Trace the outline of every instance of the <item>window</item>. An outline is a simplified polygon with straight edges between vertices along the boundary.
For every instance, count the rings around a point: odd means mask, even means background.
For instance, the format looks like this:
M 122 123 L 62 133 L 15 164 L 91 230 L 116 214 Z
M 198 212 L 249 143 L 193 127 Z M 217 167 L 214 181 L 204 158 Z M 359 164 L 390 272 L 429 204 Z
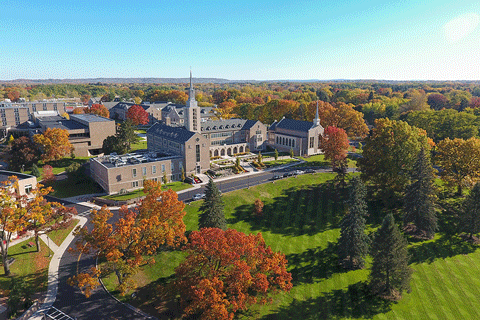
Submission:
M 196 147 L 196 162 L 200 162 L 200 145 L 197 144 Z
M 25 193 L 28 194 L 32 191 L 32 186 L 30 183 L 29 185 L 25 185 Z
M 152 167 L 152 174 L 155 174 L 156 172 L 156 167 L 154 164 Z
M 136 168 L 133 168 L 132 171 L 132 177 L 136 177 L 137 176 L 137 172 Z
M 135 188 L 139 186 L 139 182 L 137 181 L 133 181 L 132 184 L 132 188 Z
M 257 130 L 256 133 L 257 134 L 262 134 L 262 131 L 261 130 Z
M 310 137 L 309 146 L 309 148 L 313 148 L 314 146 L 314 137 Z
M 174 170 L 174 162 L 171 162 L 171 171 L 173 174 Z M 172 180 L 173 180 L 173 179 L 172 178 Z
M 145 176 L 147 175 L 147 167 L 143 167 L 142 170 L 142 175 Z
M 181 161 L 179 161 L 179 169 L 181 170 L 183 167 L 183 162 Z
M 163 163 L 161 166 L 162 172 L 165 172 L 165 166 Z

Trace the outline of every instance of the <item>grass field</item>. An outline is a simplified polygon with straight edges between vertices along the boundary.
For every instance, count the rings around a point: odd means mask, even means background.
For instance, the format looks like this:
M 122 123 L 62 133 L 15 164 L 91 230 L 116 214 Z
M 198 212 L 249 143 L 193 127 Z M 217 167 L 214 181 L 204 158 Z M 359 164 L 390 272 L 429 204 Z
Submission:
M 47 275 L 50 258 L 48 257 L 49 253 L 52 253 L 44 243 L 40 240 L 40 252 L 36 252 L 36 246 L 30 247 L 27 244 L 33 240 L 31 238 L 9 248 L 9 257 L 15 258 L 15 261 L 10 268 L 12 276 L 24 280 L 26 284 L 31 290 L 31 292 L 39 292 L 47 290 Z M 3 265 L 1 265 L 0 274 L 0 290 L 3 296 L 3 291 L 8 289 L 12 280 L 4 275 Z
M 51 240 L 58 246 L 60 246 L 68 235 L 75 227 L 77 224 L 79 220 L 77 219 L 72 219 L 68 228 L 55 230 L 49 232 L 48 235 Z
M 230 227 L 246 233 L 262 232 L 267 244 L 273 248 L 286 254 L 294 286 L 289 293 L 276 295 L 272 305 L 254 306 L 247 314 L 239 315 L 240 319 L 394 319 L 480 319 L 480 276 L 480 252 L 476 246 L 463 241 L 459 237 L 438 233 L 434 239 L 422 242 L 410 239 L 409 249 L 411 256 L 410 264 L 414 271 L 411 283 L 412 291 L 404 294 L 400 301 L 388 302 L 371 296 L 366 286 L 371 260 L 367 258 L 367 269 L 346 272 L 338 266 L 336 241 L 339 235 L 338 223 L 344 210 L 340 196 L 333 192 L 331 184 L 324 182 L 333 178 L 334 174 L 316 174 L 287 179 L 225 194 L 224 199 L 226 216 Z M 122 298 L 150 312 L 155 312 L 155 307 L 163 303 L 154 299 L 157 285 L 167 281 L 172 274 L 175 266 L 182 258 L 182 253 L 175 252 L 157 254 L 155 265 L 145 267 L 138 275 L 140 287 L 137 298 Z M 197 201 L 186 207 L 187 214 L 184 220 L 188 230 L 198 229 L 198 211 L 201 201 Z M 253 203 L 259 197 L 265 204 L 263 217 L 259 219 L 252 217 Z M 369 232 L 378 227 L 378 223 L 369 225 Z M 115 282 L 110 279 L 109 286 L 113 286 Z

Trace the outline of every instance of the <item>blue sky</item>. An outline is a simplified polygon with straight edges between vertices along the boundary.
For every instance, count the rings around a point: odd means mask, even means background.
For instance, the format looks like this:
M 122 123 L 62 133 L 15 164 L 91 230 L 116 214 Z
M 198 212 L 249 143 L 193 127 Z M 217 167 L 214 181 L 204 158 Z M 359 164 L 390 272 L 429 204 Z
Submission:
M 191 66 L 195 77 L 212 77 L 236 80 L 320 79 L 458 80 L 480 80 L 480 1 L 461 0 L 385 1 L 266 1 L 168 0 L 146 1 L 25 0 L 21 1 L 0 0 L 0 79 L 7 80 L 22 78 L 35 79 L 61 78 L 128 77 L 187 77 Z

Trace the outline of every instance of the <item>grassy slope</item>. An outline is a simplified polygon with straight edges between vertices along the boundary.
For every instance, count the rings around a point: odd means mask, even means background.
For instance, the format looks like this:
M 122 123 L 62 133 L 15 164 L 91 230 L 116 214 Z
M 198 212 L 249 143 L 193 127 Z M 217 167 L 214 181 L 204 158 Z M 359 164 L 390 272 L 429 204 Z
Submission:
M 145 196 L 145 194 L 142 189 L 136 191 L 130 192 L 126 194 L 120 195 L 112 195 L 104 196 L 103 198 L 107 199 L 118 200 L 126 200 L 135 198 Z M 172 183 L 167 183 L 164 187 L 162 184 L 162 189 L 165 190 L 167 189 L 171 189 L 176 192 L 193 187 L 193 186 L 187 183 L 179 182 L 170 182 Z
M 339 268 L 336 259 L 336 242 L 339 235 L 338 220 L 331 212 L 339 203 L 321 204 L 330 197 L 322 197 L 319 193 L 304 191 L 296 192 L 297 188 L 305 188 L 308 184 L 320 183 L 334 175 L 318 174 L 301 176 L 230 193 L 224 195 L 226 216 L 230 227 L 246 233 L 261 231 L 268 245 L 286 254 L 289 261 L 289 270 L 293 276 L 294 287 L 289 293 L 275 296 L 273 304 L 251 308 L 252 313 L 239 317 L 248 318 L 277 319 L 353 319 L 363 318 L 384 319 L 476 319 L 480 317 L 478 298 L 480 291 L 480 280 L 479 273 L 480 253 L 475 246 L 463 242 L 458 238 L 438 234 L 434 240 L 410 243 L 411 265 L 414 270 L 411 293 L 405 293 L 402 299 L 395 303 L 388 303 L 365 295 L 361 290 L 365 289 L 361 282 L 368 280 L 369 269 L 346 272 Z M 158 264 L 146 267 L 142 273 L 142 283 L 146 284 L 155 279 L 156 271 L 162 277 L 167 277 L 173 273 L 173 268 L 181 259 L 181 253 L 164 253 L 157 258 Z M 201 200 L 186 207 L 187 214 L 184 220 L 188 230 L 196 230 L 198 221 L 198 210 Z M 265 219 L 261 221 L 253 220 L 250 214 L 255 198 L 261 198 L 265 205 Z M 316 228 L 297 228 L 306 222 L 305 213 L 312 219 L 312 212 L 321 212 L 316 218 Z M 143 305 L 149 311 L 148 304 L 159 304 L 150 296 Z M 144 287 L 140 292 L 156 290 L 153 283 Z M 371 261 L 367 258 L 367 268 Z M 156 282 L 161 284 L 162 278 Z M 311 199 L 318 199 L 317 203 Z

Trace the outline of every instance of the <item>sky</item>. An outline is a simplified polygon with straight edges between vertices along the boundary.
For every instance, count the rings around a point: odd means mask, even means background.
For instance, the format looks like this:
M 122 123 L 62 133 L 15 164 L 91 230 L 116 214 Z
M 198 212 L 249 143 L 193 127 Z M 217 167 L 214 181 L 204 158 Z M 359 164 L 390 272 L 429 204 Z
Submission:
M 0 0 L 0 80 L 22 79 L 109 78 L 121 77 L 136 78 L 187 78 L 191 67 L 194 77 L 245 80 L 373 79 L 380 80 L 480 80 L 480 1 L 462 0 L 345 1 L 269 0 L 228 0 L 178 0 L 134 1 L 112 0 L 28 0 L 20 1 Z

